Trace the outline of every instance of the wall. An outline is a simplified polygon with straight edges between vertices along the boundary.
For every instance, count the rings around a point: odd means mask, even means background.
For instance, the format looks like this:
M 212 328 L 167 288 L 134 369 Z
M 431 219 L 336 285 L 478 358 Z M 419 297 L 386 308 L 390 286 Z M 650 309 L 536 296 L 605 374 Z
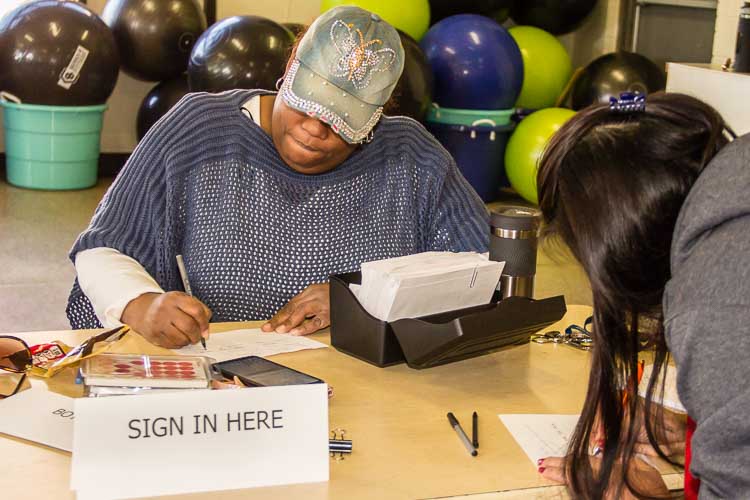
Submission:
M 736 43 L 739 11 L 744 0 L 719 0 L 718 4 L 714 42 L 712 63 L 720 65 L 724 63 L 728 58 L 734 58 Z
M 617 47 L 621 0 L 600 0 L 591 15 L 578 30 L 560 38 L 568 49 L 572 59 L 574 67 L 585 66 L 594 59 L 606 53 L 615 51 Z
M 131 152 L 136 143 L 135 122 L 138 108 L 143 98 L 156 83 L 138 81 L 121 72 L 115 91 L 109 101 L 102 136 L 102 152 Z M 562 40 L 570 52 L 575 66 L 583 66 L 599 55 L 616 49 L 620 4 L 620 0 L 600 0 L 595 10 L 579 30 L 574 33 L 563 36 Z M 319 12 L 320 0 L 218 0 L 217 18 L 221 19 L 235 15 L 251 14 L 265 16 L 280 22 L 292 22 L 309 23 Z M 89 0 L 88 4 L 97 14 L 101 12 L 107 0 Z M 4 151 L 4 144 L 0 133 L 0 151 Z

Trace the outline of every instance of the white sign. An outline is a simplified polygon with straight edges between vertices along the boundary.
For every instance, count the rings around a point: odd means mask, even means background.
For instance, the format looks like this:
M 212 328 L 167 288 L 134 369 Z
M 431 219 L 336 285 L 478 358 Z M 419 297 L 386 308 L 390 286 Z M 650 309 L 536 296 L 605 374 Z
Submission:
M 262 387 L 232 390 L 189 390 L 160 394 L 76 399 L 71 489 L 78 491 L 80 497 L 116 499 L 325 481 L 329 479 L 327 386 L 323 383 L 299 386 Z
M 74 417 L 73 406 L 73 399 L 50 391 L 43 387 L 34 387 L 0 401 L 0 432 L 43 444 L 66 451 L 72 451 Z

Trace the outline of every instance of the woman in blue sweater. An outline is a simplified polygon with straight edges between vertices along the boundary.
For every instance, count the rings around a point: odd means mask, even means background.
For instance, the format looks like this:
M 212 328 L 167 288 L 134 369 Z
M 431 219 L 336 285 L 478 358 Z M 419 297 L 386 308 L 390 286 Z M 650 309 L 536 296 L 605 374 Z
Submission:
M 488 240 L 487 211 L 445 150 L 418 123 L 406 117 L 380 117 L 403 69 L 404 53 L 396 30 L 376 16 L 356 7 L 340 7 L 323 14 L 311 26 L 292 55 L 278 94 L 243 90 L 187 96 L 149 131 L 103 199 L 91 222 L 70 250 L 78 275 L 66 309 L 74 329 L 128 323 L 152 342 L 172 348 L 195 342 L 208 334 L 208 322 L 270 319 L 263 330 L 307 334 L 329 325 L 328 276 L 358 270 L 362 262 L 432 250 L 486 251 Z M 175 257 L 182 254 L 195 298 L 183 293 Z

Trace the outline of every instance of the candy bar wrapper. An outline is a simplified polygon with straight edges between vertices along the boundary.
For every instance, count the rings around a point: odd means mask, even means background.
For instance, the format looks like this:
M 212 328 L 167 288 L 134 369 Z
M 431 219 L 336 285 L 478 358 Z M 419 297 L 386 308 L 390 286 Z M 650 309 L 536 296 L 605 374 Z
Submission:
M 111 351 L 118 341 L 131 331 L 128 326 L 122 326 L 90 337 L 80 344 L 72 348 L 59 341 L 32 346 L 33 366 L 30 374 L 45 378 L 51 377 L 66 368 L 74 365 L 87 358 Z

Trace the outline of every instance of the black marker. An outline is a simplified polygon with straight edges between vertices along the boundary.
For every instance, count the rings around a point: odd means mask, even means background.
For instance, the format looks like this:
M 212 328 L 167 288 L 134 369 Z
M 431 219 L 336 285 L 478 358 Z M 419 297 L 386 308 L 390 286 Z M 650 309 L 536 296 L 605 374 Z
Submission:
M 479 447 L 478 434 L 478 415 L 475 410 L 472 417 L 472 443 L 475 449 Z
M 451 411 L 447 415 L 450 424 L 466 448 L 470 455 L 475 456 L 479 455 L 477 451 L 470 441 L 468 437 L 460 425 L 460 424 Z

